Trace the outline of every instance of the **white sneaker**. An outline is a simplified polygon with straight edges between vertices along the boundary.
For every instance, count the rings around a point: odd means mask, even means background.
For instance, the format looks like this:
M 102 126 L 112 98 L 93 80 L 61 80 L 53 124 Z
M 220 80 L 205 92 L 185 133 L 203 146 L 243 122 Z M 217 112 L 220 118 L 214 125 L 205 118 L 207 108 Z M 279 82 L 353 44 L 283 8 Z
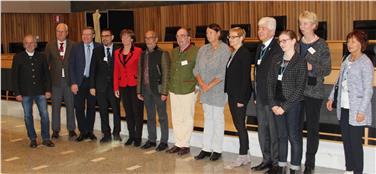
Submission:
M 246 155 L 239 155 L 236 160 L 231 163 L 231 166 L 234 167 L 239 167 L 243 165 L 246 165 L 251 162 L 250 156 L 248 154 Z

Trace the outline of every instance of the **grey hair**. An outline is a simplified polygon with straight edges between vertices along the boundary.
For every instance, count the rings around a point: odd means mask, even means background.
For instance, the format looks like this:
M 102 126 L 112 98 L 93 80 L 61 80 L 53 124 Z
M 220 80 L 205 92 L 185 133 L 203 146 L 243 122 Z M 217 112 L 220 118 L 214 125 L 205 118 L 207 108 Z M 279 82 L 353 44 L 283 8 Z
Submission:
M 259 20 L 258 25 L 259 26 L 264 26 L 270 30 L 275 31 L 276 29 L 276 22 L 275 18 L 271 17 L 263 17 Z

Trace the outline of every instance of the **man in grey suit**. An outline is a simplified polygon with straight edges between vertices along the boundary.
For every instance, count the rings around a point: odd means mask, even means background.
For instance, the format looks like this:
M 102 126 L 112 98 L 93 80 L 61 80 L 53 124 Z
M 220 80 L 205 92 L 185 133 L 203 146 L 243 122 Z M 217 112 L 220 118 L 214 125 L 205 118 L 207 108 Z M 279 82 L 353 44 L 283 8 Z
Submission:
M 69 75 L 68 71 L 69 59 L 70 52 L 74 43 L 73 41 L 67 39 L 68 33 L 68 26 L 63 23 L 59 23 L 56 28 L 56 40 L 50 41 L 47 45 L 45 51 L 46 56 L 50 69 L 52 85 L 52 131 L 53 129 L 52 138 L 58 139 L 60 130 L 60 122 L 61 104 L 63 100 L 66 107 L 66 122 L 67 128 L 69 132 L 69 139 L 72 139 L 78 135 L 75 132 L 76 126 L 74 112 L 73 94 L 70 89 Z

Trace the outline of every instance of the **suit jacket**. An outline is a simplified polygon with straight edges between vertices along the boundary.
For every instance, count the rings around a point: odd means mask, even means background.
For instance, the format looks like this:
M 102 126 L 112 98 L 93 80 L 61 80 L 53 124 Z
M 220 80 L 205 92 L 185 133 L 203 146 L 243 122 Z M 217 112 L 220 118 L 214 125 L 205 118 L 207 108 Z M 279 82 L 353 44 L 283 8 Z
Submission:
M 69 63 L 70 81 L 71 84 L 69 85 L 76 84 L 79 86 L 80 86 L 84 78 L 85 62 L 86 62 L 85 57 L 85 47 L 83 42 L 80 42 L 73 47 L 70 55 L 71 59 Z M 100 44 L 94 42 L 94 49 L 100 45 Z
M 112 52 L 111 54 L 112 56 L 107 57 L 107 60 L 104 59 L 106 54 L 105 51 L 106 51 L 104 46 L 102 45 L 94 49 L 90 66 L 90 88 L 94 88 L 99 92 L 105 92 L 108 86 L 112 91 L 113 87 L 113 83 L 114 61 L 114 53 L 117 48 L 115 44 L 113 44 Z
M 138 70 L 138 64 L 142 50 L 142 49 L 138 47 L 132 46 L 132 47 L 130 51 L 124 61 L 122 53 L 123 47 L 116 50 L 114 56 L 115 60 L 114 69 L 114 91 L 120 90 L 119 89 L 119 87 L 136 86 L 137 86 Z
M 70 85 L 70 75 L 69 70 L 70 54 L 71 50 L 75 43 L 72 41 L 67 39 L 66 41 L 66 45 L 64 57 L 63 61 L 61 61 L 59 51 L 59 49 L 57 45 L 57 40 L 50 41 L 46 46 L 44 53 L 46 57 L 50 70 L 51 79 L 52 83 L 52 86 L 61 86 L 62 70 L 64 67 L 65 76 L 65 80 L 67 85 Z
M 255 78 L 254 76 L 255 82 L 254 98 L 256 101 L 256 96 L 257 94 L 257 99 L 260 99 L 263 104 L 267 105 L 268 103 L 267 80 L 266 82 L 266 80 L 272 64 L 273 58 L 277 58 L 279 57 L 275 55 L 281 55 L 284 53 L 283 52 L 276 39 L 273 39 L 267 48 L 265 48 L 266 50 L 259 66 L 257 63 L 260 58 L 260 56 L 262 44 L 260 44 L 257 48 L 255 60 L 255 65 L 254 72 Z
M 285 70 L 283 74 L 282 81 L 282 93 L 286 101 L 280 101 L 276 100 L 276 88 L 278 79 L 278 76 L 282 62 L 283 53 L 280 55 L 276 55 L 273 60 L 272 66 L 267 79 L 268 88 L 268 98 L 270 107 L 277 106 L 282 107 L 285 111 L 289 110 L 291 105 L 295 103 L 303 100 L 303 95 L 305 87 L 307 76 L 307 64 L 305 59 L 300 57 L 299 53 L 295 52 L 294 56 L 292 57 Z
M 24 51 L 19 53 L 14 56 L 12 64 L 13 90 L 15 93 L 15 95 L 29 96 L 44 95 L 45 92 L 51 92 L 51 86 L 50 73 L 48 69 L 48 65 L 44 55 L 36 51 L 35 50 L 34 54 L 32 58 Z
M 244 45 L 239 48 L 235 54 L 232 59 L 230 58 L 227 64 L 228 64 L 231 59 L 231 63 L 226 67 L 225 84 L 225 91 L 229 96 L 234 97 L 235 97 L 235 99 L 238 103 L 247 104 L 251 96 L 252 89 L 251 82 L 250 73 L 251 75 L 251 65 L 252 59 L 251 54 L 247 48 Z

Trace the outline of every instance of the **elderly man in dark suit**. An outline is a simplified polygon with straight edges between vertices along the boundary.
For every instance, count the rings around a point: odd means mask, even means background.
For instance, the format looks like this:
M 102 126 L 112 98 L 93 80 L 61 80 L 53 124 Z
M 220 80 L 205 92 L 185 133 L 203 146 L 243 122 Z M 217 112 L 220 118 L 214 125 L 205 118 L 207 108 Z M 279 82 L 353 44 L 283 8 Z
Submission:
M 101 33 L 102 41 L 102 45 L 94 49 L 93 52 L 90 68 L 90 95 L 96 96 L 100 111 L 102 133 L 104 134 L 103 138 L 99 141 L 102 143 L 111 141 L 111 129 L 109 125 L 109 116 L 108 107 L 111 106 L 113 114 L 113 136 L 114 140 L 121 141 L 121 138 L 119 134 L 121 130 L 120 116 L 120 112 L 119 99 L 115 97 L 113 89 L 114 54 L 114 51 L 117 49 L 113 43 L 114 35 L 110 29 L 103 29 Z
M 95 119 L 95 108 L 96 100 L 95 96 L 91 95 L 89 91 L 90 86 L 89 82 L 90 72 L 90 66 L 93 50 L 100 45 L 97 43 L 93 42 L 94 34 L 94 29 L 91 27 L 85 27 L 82 31 L 82 42 L 75 45 L 72 49 L 70 56 L 71 56 L 71 60 L 69 63 L 70 80 L 71 84 L 71 90 L 74 95 L 74 103 L 77 121 L 80 134 L 76 141 L 81 141 L 88 138 L 92 140 L 96 140 L 96 136 L 93 134 L 93 130 Z M 86 113 L 85 110 L 85 105 L 86 107 Z
M 66 121 L 67 129 L 69 132 L 69 138 L 71 139 L 78 135 L 75 132 L 76 126 L 74 114 L 73 94 L 70 89 L 70 84 L 69 80 L 70 75 L 68 69 L 70 58 L 70 54 L 72 47 L 74 44 L 71 40 L 67 39 L 68 33 L 68 26 L 63 23 L 59 23 L 56 28 L 56 39 L 48 43 L 45 50 L 45 54 L 50 68 L 50 72 L 52 83 L 52 128 L 53 132 L 52 134 L 52 138 L 59 138 L 60 126 L 60 122 L 61 104 L 63 100 L 66 108 Z
M 278 139 L 276 130 L 276 126 L 272 111 L 271 112 L 270 107 L 268 101 L 267 84 L 266 79 L 270 70 L 272 60 L 275 55 L 282 55 L 282 50 L 277 41 L 274 37 L 275 33 L 276 25 L 276 20 L 271 17 L 264 17 L 259 20 L 258 25 L 258 36 L 262 43 L 258 46 L 256 54 L 255 63 L 255 71 L 254 75 L 255 83 L 255 88 L 254 95 L 255 93 L 256 112 L 258 123 L 258 134 L 259 142 L 263 157 L 263 161 L 259 165 L 252 167 L 253 170 L 258 171 L 262 170 L 267 169 L 266 173 L 275 173 L 278 168 Z

